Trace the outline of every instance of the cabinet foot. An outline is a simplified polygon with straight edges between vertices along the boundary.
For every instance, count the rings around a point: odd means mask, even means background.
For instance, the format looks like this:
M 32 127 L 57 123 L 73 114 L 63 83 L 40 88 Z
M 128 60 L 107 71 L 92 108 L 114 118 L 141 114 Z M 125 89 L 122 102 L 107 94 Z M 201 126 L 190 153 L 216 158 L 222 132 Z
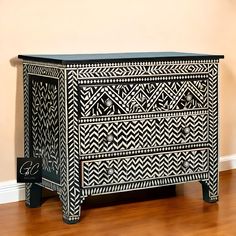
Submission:
M 26 183 L 25 188 L 25 193 L 26 199 L 25 204 L 27 207 L 34 208 L 39 207 L 41 206 L 42 196 L 42 187 L 34 183 Z
M 79 217 L 75 217 L 74 219 L 64 218 L 63 216 L 63 221 L 67 224 L 75 224 L 79 222 Z
M 70 214 L 69 217 L 67 214 L 63 214 L 63 221 L 67 224 L 74 224 L 78 222 L 79 222 L 80 216 L 80 209 L 79 210 L 79 214 L 77 215 Z M 80 208 L 82 207 L 78 207 Z
M 207 183 L 205 182 L 200 182 L 202 186 L 202 188 L 203 200 L 209 203 L 214 203 L 218 201 L 218 195 L 215 195 L 211 194 L 210 188 L 209 187 Z

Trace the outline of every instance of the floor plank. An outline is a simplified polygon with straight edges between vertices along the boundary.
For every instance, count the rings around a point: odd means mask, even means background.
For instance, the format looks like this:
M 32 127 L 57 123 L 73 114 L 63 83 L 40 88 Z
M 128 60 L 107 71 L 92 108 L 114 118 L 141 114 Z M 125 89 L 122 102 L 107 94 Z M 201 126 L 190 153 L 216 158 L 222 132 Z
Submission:
M 214 204 L 206 203 L 202 201 L 201 185 L 196 182 L 176 186 L 176 196 L 157 198 L 148 196 L 126 201 L 124 199 L 120 202 L 116 196 L 114 201 L 107 204 L 97 199 L 91 199 L 83 205 L 81 221 L 77 224 L 73 225 L 68 225 L 62 222 L 61 208 L 61 204 L 57 197 L 49 197 L 43 204 L 41 208 L 32 209 L 26 208 L 24 202 L 20 202 L 0 205 L 0 235 L 3 236 L 7 235 L 12 236 L 17 235 L 41 235 L 58 236 L 62 235 L 105 236 L 151 236 L 155 235 L 166 236 L 175 236 L 179 235 L 184 236 L 214 236 L 236 236 L 236 170 L 220 172 L 220 199 L 218 203 Z M 99 202 L 103 204 L 96 204 Z

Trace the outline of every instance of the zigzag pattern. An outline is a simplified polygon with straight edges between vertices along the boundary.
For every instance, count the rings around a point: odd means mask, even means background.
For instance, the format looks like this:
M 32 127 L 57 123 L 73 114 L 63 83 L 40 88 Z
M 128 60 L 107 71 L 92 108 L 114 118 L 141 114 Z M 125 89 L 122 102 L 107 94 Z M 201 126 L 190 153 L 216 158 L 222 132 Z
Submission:
M 30 206 L 30 195 L 31 193 L 30 188 L 31 190 L 32 183 L 26 183 L 25 186 L 25 200 L 27 205 Z
M 28 70 L 28 66 L 27 64 L 23 64 L 23 77 L 24 95 L 24 155 L 27 159 L 28 158 L 30 157 L 29 150 L 29 85 Z M 32 183 L 26 183 L 25 186 L 25 198 L 26 204 L 30 206 L 30 190 Z
M 83 197 L 86 197 L 90 195 L 107 194 L 107 193 L 122 192 L 129 190 L 135 190 L 144 189 L 169 185 L 185 183 L 190 181 L 203 180 L 205 180 L 204 181 L 208 179 L 208 173 L 204 172 L 205 173 L 201 173 L 193 174 L 189 173 L 186 175 L 175 176 L 171 176 L 167 178 L 160 178 L 142 181 L 125 183 L 119 184 L 100 186 L 102 187 L 82 188 L 82 193 Z
M 51 182 L 51 181 L 44 178 L 42 178 L 42 182 L 40 183 L 38 183 L 36 184 L 42 187 L 46 188 L 52 191 L 55 191 L 59 194 L 61 194 L 61 186 L 59 183 L 58 185 L 53 182 Z
M 27 64 L 23 64 L 23 77 L 24 95 L 24 156 L 26 157 L 30 157 L 29 150 L 29 85 L 28 70 L 28 66 Z
M 36 138 L 37 145 L 33 147 L 35 156 L 40 142 L 44 145 L 46 141 L 39 141 L 39 139 L 53 140 L 58 143 L 57 155 L 61 157 L 57 159 L 61 168 L 60 179 L 61 186 L 45 181 L 41 185 L 58 191 L 63 204 L 63 217 L 69 221 L 78 220 L 80 215 L 80 205 L 86 195 L 121 191 L 180 183 L 195 180 L 206 182 L 209 188 L 209 198 L 215 201 L 218 197 L 218 137 L 217 70 L 217 64 L 195 63 L 186 60 L 186 64 L 168 62 L 164 64 L 147 63 L 125 64 L 108 64 L 86 65 L 60 69 L 53 65 L 39 65 L 24 63 L 23 71 L 24 75 L 25 157 L 30 156 L 30 126 L 32 126 L 32 133 L 40 134 L 40 138 Z M 38 122 L 47 128 L 47 123 L 41 118 L 49 116 L 45 111 L 50 109 L 45 93 L 48 93 L 44 84 L 37 85 L 33 83 L 34 89 L 29 90 L 29 73 L 37 75 L 59 79 L 59 100 L 56 106 L 60 116 L 57 121 L 54 113 L 48 124 L 55 126 L 58 121 L 55 139 L 44 129 L 36 128 Z M 208 108 L 209 114 L 184 116 L 180 114 L 175 117 L 167 117 L 168 113 L 160 117 L 149 117 L 140 118 L 142 114 L 136 114 L 139 118 L 127 121 L 107 120 L 107 123 L 85 124 L 92 121 L 91 116 L 104 116 L 118 114 L 143 113 L 165 111 L 194 109 L 198 112 L 198 108 L 203 109 Z M 175 149 L 167 145 L 186 144 L 196 145 L 193 142 L 209 142 L 210 149 L 201 149 L 189 151 L 176 151 L 172 153 L 146 154 L 141 155 L 139 151 L 143 148 L 160 148 Z M 95 153 L 111 152 L 125 150 L 129 156 L 119 157 L 115 156 L 111 159 L 103 159 L 80 162 L 80 154 L 86 156 Z M 79 81 L 85 83 L 113 83 L 117 81 L 117 85 L 85 86 L 79 86 Z M 30 90 L 35 98 L 40 93 L 43 98 L 34 100 L 32 112 L 28 113 L 31 100 L 29 92 Z M 30 184 L 26 184 L 26 201 L 30 206 Z M 84 173 L 82 183 L 86 188 L 81 188 L 80 183 L 81 162 Z M 79 116 L 89 117 L 84 124 L 78 125 Z M 53 101 L 58 100 L 52 88 L 49 93 Z M 180 131 L 185 127 L 190 128 L 190 133 L 185 135 Z M 107 137 L 111 133 L 114 138 L 112 142 L 107 142 Z M 106 173 L 109 168 L 113 168 L 114 172 L 111 176 Z M 106 107 L 107 98 L 113 102 L 112 106 Z M 184 160 L 188 162 L 189 168 L 182 167 Z M 97 158 L 103 158 L 110 153 L 99 154 Z M 134 150 L 138 151 L 138 156 L 130 156 Z M 44 113 L 38 114 L 37 107 L 41 107 Z M 149 77 L 154 82 L 148 83 L 144 80 Z M 51 152 L 49 146 L 46 147 L 46 153 Z M 45 162 L 44 167 L 50 166 L 49 162 Z M 192 95 L 192 99 L 186 99 L 187 95 Z M 29 117 L 30 113 L 34 114 L 33 119 Z M 130 82 L 134 84 L 120 84 Z M 48 88 L 54 83 L 49 83 Z
M 67 102 L 68 102 L 67 106 L 68 118 L 68 149 L 67 180 L 67 190 L 66 192 L 68 200 L 67 199 L 68 205 L 65 209 L 64 215 L 63 217 L 67 219 L 78 219 L 80 215 L 80 205 L 81 201 L 80 186 L 80 165 L 78 155 L 79 157 L 79 150 L 78 152 L 79 147 L 78 138 L 79 135 L 78 130 L 78 89 L 77 80 L 73 78 L 75 78 L 77 74 L 77 70 L 68 70 L 67 73 Z
M 218 64 L 212 64 L 210 68 L 209 79 L 209 139 L 211 148 L 210 149 L 209 171 L 209 180 L 206 182 L 209 186 L 209 198 L 213 200 L 217 200 L 218 198 Z
M 174 81 L 159 83 L 128 84 L 104 86 L 80 86 L 80 104 L 81 116 L 84 117 L 104 115 L 108 115 L 132 113 L 165 111 L 170 110 L 192 109 L 197 108 L 207 108 L 207 80 L 196 80 L 194 81 Z M 112 106 L 106 106 L 106 102 L 107 98 L 113 102 Z M 187 96 L 191 96 L 191 100 L 186 100 Z
M 68 208 L 69 200 L 69 194 L 67 191 L 67 175 L 68 171 L 67 162 L 67 137 L 66 139 L 67 128 L 66 107 L 65 93 L 66 91 L 65 78 L 64 80 L 65 76 L 64 70 L 61 70 L 59 80 L 59 111 L 60 117 L 59 115 L 60 123 L 59 137 L 60 145 L 59 149 L 60 151 L 60 175 L 61 189 L 58 191 L 59 193 L 62 204 L 62 207 L 63 215 L 70 215 L 68 214 L 69 210 Z
M 109 123 L 87 124 L 80 124 L 80 155 L 95 153 L 110 152 L 120 150 L 139 149 L 144 148 L 178 144 L 182 144 L 207 141 L 208 139 L 207 115 L 197 115 L 193 116 L 160 117 L 155 119 L 149 119 L 126 121 L 113 122 Z M 111 134 L 114 138 L 112 142 L 107 142 L 107 136 Z M 182 129 L 187 127 L 191 130 L 188 134 L 184 134 Z
M 82 170 L 84 174 L 82 179 L 84 187 L 91 187 L 105 185 L 125 183 L 126 182 L 139 181 L 151 179 L 183 175 L 191 173 L 199 173 L 208 171 L 208 152 L 205 148 L 204 150 L 189 151 L 160 154 L 149 155 L 143 156 L 136 156 L 128 158 L 116 158 L 108 160 L 102 160 L 90 161 L 82 162 Z M 109 175 L 107 171 L 112 168 L 114 172 L 112 175 Z M 187 160 L 189 167 L 184 167 L 183 164 Z
M 50 78 L 41 77 L 40 81 L 37 77 L 31 77 L 31 102 L 30 106 L 31 114 L 31 137 L 32 153 L 33 157 L 37 157 L 42 158 L 43 176 L 48 178 L 54 181 L 59 183 L 60 177 L 59 146 L 59 140 L 58 99 L 58 87 L 57 80 Z
M 37 74 L 37 75 L 46 76 L 53 78 L 59 78 L 60 76 L 60 69 L 59 69 L 55 67 L 51 67 L 39 65 L 32 64 L 28 64 L 28 73 Z
M 78 74 L 79 78 L 101 78 L 108 77 L 106 78 L 119 77 L 125 77 L 146 76 L 150 76 L 177 74 L 186 74 L 201 73 L 208 72 L 208 65 L 206 64 L 201 64 L 197 63 L 195 64 L 175 64 L 153 65 L 135 65 L 123 66 L 125 65 L 119 66 L 109 66 L 87 67 L 79 68 L 78 70 Z
M 43 176 L 50 180 L 48 183 L 46 179 L 42 181 L 42 186 L 60 192 L 62 188 L 58 184 L 51 182 L 54 178 L 54 181 L 59 183 L 60 171 L 59 162 L 60 164 L 58 149 L 58 135 L 51 137 L 52 132 L 48 127 L 52 125 L 55 127 L 56 133 L 58 133 L 58 117 L 56 118 L 56 113 L 58 116 L 57 106 L 57 100 L 55 90 L 53 94 L 53 85 L 49 85 L 43 84 L 43 89 L 39 88 L 40 79 L 47 75 L 55 78 L 59 75 L 59 81 L 63 82 L 59 88 L 63 90 L 64 77 L 63 72 L 64 71 L 57 68 L 52 68 L 37 66 L 33 64 L 23 63 L 24 73 L 23 71 L 24 79 L 24 115 L 25 129 L 24 133 L 25 147 L 25 157 L 30 157 L 30 149 L 32 150 L 33 156 L 37 157 L 41 154 L 43 148 L 44 155 Z M 26 184 L 26 203 L 30 206 L 30 189 L 32 184 Z M 65 142 L 63 146 L 62 137 L 60 140 L 60 157 L 63 157 L 63 153 L 65 153 Z M 46 142 L 51 141 L 56 142 L 56 151 L 52 146 Z M 55 171 L 51 172 L 50 165 L 53 166 L 54 170 L 58 169 L 57 175 L 57 179 L 55 179 Z M 65 91 L 61 91 L 59 96 L 62 102 L 65 92 Z M 34 80 L 34 76 L 29 77 L 30 73 L 41 76 Z M 38 128 L 43 132 L 38 133 L 36 126 L 38 121 L 40 123 Z M 52 90 L 48 93 L 45 86 L 51 87 Z M 60 109 L 64 107 L 65 102 L 60 103 Z M 63 116 L 63 112 L 60 110 L 60 120 Z M 41 125 L 48 128 L 43 131 Z M 42 134 L 48 140 L 43 140 Z M 66 133 L 60 132 L 61 137 Z M 31 117 L 29 117 L 29 110 L 31 110 Z M 39 113 L 43 111 L 42 118 Z M 29 127 L 31 127 L 31 135 L 29 132 Z M 50 162 L 51 156 L 54 163 Z M 29 94 L 29 86 L 32 93 Z M 49 110 L 51 113 L 51 117 L 54 116 L 51 120 Z M 48 77 L 44 80 L 48 82 Z M 58 153 L 57 159 L 54 159 Z M 31 143 L 29 142 L 29 138 L 31 139 Z M 50 153 L 54 153 L 54 155 L 50 155 Z M 51 99 L 54 101 L 49 101 Z M 41 153 L 39 152 L 41 148 Z

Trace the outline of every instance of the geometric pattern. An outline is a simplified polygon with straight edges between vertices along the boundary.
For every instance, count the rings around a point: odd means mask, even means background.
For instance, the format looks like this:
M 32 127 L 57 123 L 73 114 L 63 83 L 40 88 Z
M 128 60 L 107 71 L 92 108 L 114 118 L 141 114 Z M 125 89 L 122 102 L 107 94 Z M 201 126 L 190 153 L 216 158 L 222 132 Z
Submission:
M 208 191 L 207 191 L 209 195 L 207 196 L 210 200 L 214 201 L 218 200 L 218 181 L 219 177 L 218 168 L 218 64 L 212 64 L 210 68 L 209 77 L 209 131 L 209 142 L 210 146 L 209 153 L 209 178 L 205 183 L 208 187 Z
M 82 190 L 82 195 L 85 197 L 92 195 L 104 194 L 111 193 L 124 192 L 128 190 L 133 190 L 151 188 L 159 186 L 163 186 L 177 184 L 185 183 L 191 181 L 204 181 L 204 182 L 209 178 L 207 172 L 205 172 L 201 173 L 193 174 L 189 173 L 185 175 L 174 176 L 170 176 L 167 178 L 159 178 L 142 181 L 135 182 L 131 182 L 119 184 L 109 185 L 105 185 L 100 187 L 84 188 Z
M 118 121 L 122 121 L 140 119 L 146 119 L 150 118 L 163 117 L 186 116 L 190 115 L 207 114 L 209 113 L 207 108 L 203 108 L 205 109 L 184 109 L 180 111 L 176 110 L 171 111 L 163 111 L 155 113 L 155 112 L 144 113 L 128 114 L 119 115 L 109 116 L 102 116 L 84 117 L 80 117 L 79 121 L 79 124 L 90 123 L 94 123 Z
M 90 124 L 80 124 L 80 155 L 96 153 L 113 152 L 119 150 L 125 150 L 150 148 L 162 146 L 200 142 L 208 142 L 208 116 L 204 114 L 205 115 L 185 116 L 161 117 L 154 119 L 148 119 L 114 122 L 107 123 L 109 122 Z M 189 133 L 184 134 L 183 129 L 187 127 L 190 130 Z M 107 139 L 109 135 L 113 135 L 113 139 L 110 143 Z
M 160 83 L 122 84 L 106 86 L 84 86 L 80 87 L 80 109 L 82 117 L 97 116 L 105 115 L 126 114 L 131 113 L 152 112 L 189 109 L 202 108 L 207 108 L 207 80 L 196 80 L 192 81 L 171 81 Z M 107 107 L 106 102 L 109 99 L 113 104 Z
M 67 212 L 63 216 L 66 220 L 71 221 L 79 219 L 81 209 L 80 205 L 82 201 L 81 195 L 80 193 L 81 189 L 80 184 L 80 165 L 78 156 L 79 154 L 79 148 L 78 135 L 79 137 L 78 128 L 78 101 L 77 97 L 78 93 L 78 87 L 75 79 L 74 81 L 75 72 L 73 69 L 66 74 L 66 78 L 67 84 L 66 83 L 67 97 L 67 115 L 68 119 L 67 122 L 67 151 L 68 155 L 67 158 L 67 174 L 66 172 L 67 179 L 66 192 L 64 192 L 68 198 Z
M 24 96 L 24 156 L 25 158 L 29 158 L 30 157 L 29 150 L 29 128 L 30 130 L 29 123 L 29 85 L 28 72 L 28 68 L 27 64 L 23 64 L 23 78 Z M 30 188 L 31 190 L 32 183 L 26 183 L 25 186 L 25 200 L 27 205 L 30 205 L 30 192 L 31 194 Z
M 107 160 L 103 160 L 87 161 L 82 162 L 82 169 L 83 177 L 82 182 L 84 187 L 89 187 L 126 183 L 124 182 L 142 181 L 159 178 L 183 175 L 204 172 L 208 171 L 208 152 L 207 148 L 202 150 L 179 152 L 173 152 L 161 154 L 154 154 L 143 156 L 138 156 L 119 158 L 115 158 Z M 108 172 L 109 169 L 112 169 L 114 173 L 109 175 Z M 183 164 L 187 161 L 188 165 L 186 168 Z
M 25 61 L 23 69 L 24 77 L 24 115 L 25 157 L 33 156 L 43 158 L 44 177 L 41 186 L 57 191 L 62 202 L 63 217 L 68 223 L 76 222 L 80 216 L 81 204 L 85 197 L 89 195 L 112 193 L 194 181 L 201 181 L 205 189 L 206 198 L 216 202 L 218 198 L 218 89 L 218 60 L 178 60 L 176 61 L 158 61 L 144 62 L 140 61 L 109 63 L 99 63 L 66 65 L 32 62 Z M 31 192 L 33 184 L 26 184 L 26 202 L 30 205 L 32 199 Z M 188 133 L 182 132 L 188 127 Z
M 59 139 L 58 98 L 58 80 L 56 79 L 33 75 L 29 77 L 31 86 L 30 87 L 30 110 L 31 114 L 30 125 L 31 128 L 30 137 L 32 157 L 41 158 L 42 162 L 43 176 L 56 182 L 60 184 L 60 170 L 59 147 Z
M 47 143 L 49 139 L 43 141 L 38 139 L 34 144 L 34 145 L 38 142 L 43 142 L 41 148 L 37 147 L 33 147 L 32 141 L 32 137 L 38 136 L 32 134 L 35 133 L 35 128 L 32 129 L 32 124 L 39 121 L 35 107 L 33 108 L 32 98 L 36 96 L 32 96 L 32 93 L 35 93 L 37 89 L 32 91 L 32 83 L 36 84 L 32 81 L 38 76 L 38 81 L 43 80 L 43 77 L 46 77 L 44 81 L 54 81 L 52 85 L 57 83 L 53 79 L 58 79 L 61 75 L 62 70 L 55 65 L 51 68 L 47 66 L 41 65 L 40 66 L 24 62 L 23 65 L 24 92 L 24 156 L 27 158 L 33 155 L 35 158 L 39 157 L 39 152 L 42 147 Z M 59 179 L 60 175 L 59 172 L 59 168 L 54 165 L 57 165 L 53 163 L 54 169 L 49 171 L 44 160 L 44 162 L 43 178 L 47 178 L 46 182 L 50 183 L 50 189 L 54 190 L 58 190 L 58 184 L 60 185 Z M 27 182 L 26 187 L 26 201 L 27 205 L 31 206 L 31 200 L 30 196 L 33 185 Z M 41 100 L 36 102 L 37 106 L 41 110 L 43 104 L 42 103 L 43 98 L 41 96 Z M 44 156 L 44 159 L 49 157 L 49 149 L 47 149 L 47 157 Z M 63 145 L 62 148 L 59 147 L 61 155 L 63 152 Z M 52 132 L 45 129 L 44 134 Z M 32 119 L 32 112 L 34 112 L 35 119 Z M 58 96 L 55 94 L 51 93 L 52 97 Z M 57 101 L 54 101 L 54 106 L 57 106 Z M 60 161 L 54 159 L 56 163 L 60 163 Z M 60 108 L 65 105 L 60 104 Z M 56 175 L 56 168 L 58 172 L 58 175 Z M 41 121 L 46 117 L 42 117 Z M 50 85 L 54 88 L 56 86 Z M 54 113 L 58 114 L 57 111 Z M 43 183 L 45 182 L 43 179 Z M 60 129 L 61 132 L 61 126 Z
M 25 64 L 23 66 L 23 77 L 24 95 L 24 155 L 27 159 L 28 158 L 30 157 L 29 150 L 29 127 L 30 129 L 29 122 L 29 85 L 28 66 L 29 65 Z
M 25 200 L 27 205 L 30 206 L 30 192 L 32 184 L 33 183 L 26 183 L 25 186 Z
M 158 64 L 158 62 L 152 62 L 148 63 L 142 62 L 131 64 L 127 63 L 127 64 L 118 63 L 114 65 L 110 64 L 111 65 L 101 65 L 83 66 L 79 68 L 77 72 L 78 74 L 78 78 L 81 79 L 87 78 L 85 79 L 98 78 L 98 79 L 105 78 L 130 77 L 143 77 L 148 76 L 167 75 L 174 74 L 176 75 L 181 74 L 204 73 L 208 72 L 208 64 L 204 63 L 203 64 L 199 63 L 190 63 L 180 64 L 176 63 L 166 64 Z
M 70 214 L 69 206 L 70 198 L 68 191 L 67 192 L 68 186 L 68 176 L 67 174 L 69 170 L 68 165 L 68 161 L 67 134 L 67 121 L 66 100 L 66 89 L 65 74 L 64 70 L 60 70 L 60 72 L 58 76 L 59 82 L 59 120 L 60 126 L 59 138 L 60 144 L 59 148 L 60 154 L 60 174 L 61 184 L 60 188 L 62 188 L 58 191 L 62 205 L 63 216 L 64 218 Z
M 43 65 L 44 64 L 40 65 L 32 63 L 27 63 L 27 68 L 28 74 L 34 75 L 38 75 L 51 78 L 59 78 L 61 73 L 60 67 L 62 66 L 60 65 L 54 65 L 56 64 L 51 65 L 47 64 Z

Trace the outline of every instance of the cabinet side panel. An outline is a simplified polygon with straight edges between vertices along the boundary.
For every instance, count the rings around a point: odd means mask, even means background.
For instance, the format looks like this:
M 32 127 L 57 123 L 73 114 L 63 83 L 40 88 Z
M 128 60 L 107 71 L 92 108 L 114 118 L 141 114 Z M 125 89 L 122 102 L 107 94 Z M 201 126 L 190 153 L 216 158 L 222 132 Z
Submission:
M 43 178 L 45 178 L 59 184 L 60 182 L 60 168 L 59 145 L 59 128 L 58 93 L 58 81 L 57 79 L 34 75 L 29 75 L 29 108 L 30 120 L 29 124 L 30 152 L 30 156 L 37 158 L 42 158 L 42 168 Z
M 43 179 L 41 185 L 52 190 L 60 191 L 61 181 L 61 159 L 65 157 L 65 111 L 64 113 L 65 103 L 64 86 L 60 86 L 64 84 L 64 68 L 59 65 L 43 64 L 36 62 L 24 61 L 24 72 L 24 147 L 25 157 L 33 157 L 37 158 L 41 157 L 43 160 Z

